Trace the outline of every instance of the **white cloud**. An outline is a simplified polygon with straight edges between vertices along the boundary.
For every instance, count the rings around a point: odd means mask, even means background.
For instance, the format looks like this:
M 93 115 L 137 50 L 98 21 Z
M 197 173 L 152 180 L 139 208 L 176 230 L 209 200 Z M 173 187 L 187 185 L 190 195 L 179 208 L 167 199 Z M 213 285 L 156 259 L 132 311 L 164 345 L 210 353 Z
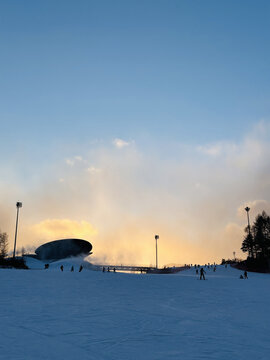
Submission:
M 213 157 L 218 157 L 224 155 L 229 155 L 233 153 L 237 152 L 238 148 L 237 144 L 236 144 L 229 142 L 217 142 L 217 143 L 202 145 L 198 146 L 197 149 L 200 153 Z
M 67 158 L 65 161 L 65 162 L 68 166 L 72 167 L 76 164 L 75 163 L 85 162 L 82 156 L 76 155 L 78 156 L 75 156 L 71 158 Z
M 86 169 L 88 173 L 95 174 L 102 172 L 101 171 L 101 169 L 99 168 L 93 167 L 95 166 L 90 166 L 90 167 Z
M 118 148 L 120 149 L 126 147 L 130 145 L 130 142 L 128 142 L 122 139 L 118 138 L 117 138 L 113 140 L 113 145 Z
M 215 145 L 198 146 L 197 149 L 200 152 L 207 155 L 212 156 L 217 156 L 221 154 L 221 151 L 222 149 L 220 144 L 213 144 Z
M 100 231 L 93 244 L 96 256 L 107 256 L 108 261 L 120 261 L 121 257 L 127 262 L 140 263 L 154 263 L 153 236 L 157 232 L 160 236 L 160 265 L 172 262 L 199 262 L 218 261 L 223 257 L 231 257 L 233 251 L 240 252 L 243 231 L 246 224 L 246 215 L 243 209 L 248 204 L 251 208 L 251 222 L 258 211 L 265 210 L 270 213 L 270 141 L 270 131 L 260 125 L 260 131 L 246 135 L 238 142 L 220 142 L 197 146 L 181 146 L 177 148 L 166 143 L 166 153 L 157 145 L 147 146 L 147 152 L 127 144 L 124 152 L 112 151 L 110 144 L 93 146 L 88 151 L 77 150 L 83 156 L 67 158 L 75 166 L 68 168 L 62 164 L 54 164 L 48 174 L 52 174 L 52 178 L 43 179 L 28 193 L 23 193 L 20 188 L 17 193 L 27 206 L 23 207 L 19 243 L 36 244 L 37 232 L 25 232 L 25 224 L 40 224 L 39 229 L 50 236 L 49 229 L 62 229 L 62 223 L 42 223 L 46 219 L 59 219 L 64 218 L 79 222 L 84 217 Z M 11 219 L 10 225 L 2 224 L 1 228 L 11 234 L 14 232 L 14 207 L 12 206 L 6 219 Z M 79 231 L 76 223 L 72 223 L 66 232 Z M 65 179 L 65 187 L 54 179 Z M 122 145 L 121 141 L 115 143 L 116 148 Z M 98 176 L 88 176 L 98 172 Z M 8 186 L 1 186 L 6 190 Z
M 65 161 L 67 165 L 72 166 L 70 167 L 74 166 L 75 161 L 72 159 L 66 159 Z

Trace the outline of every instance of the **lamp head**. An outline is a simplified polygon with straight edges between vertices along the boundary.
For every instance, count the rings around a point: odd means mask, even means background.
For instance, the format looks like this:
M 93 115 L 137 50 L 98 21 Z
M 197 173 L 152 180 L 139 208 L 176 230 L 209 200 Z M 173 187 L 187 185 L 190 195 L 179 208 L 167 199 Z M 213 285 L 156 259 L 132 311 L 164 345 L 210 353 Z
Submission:
M 247 207 L 244 209 L 248 212 L 250 209 L 251 208 Z
M 155 240 L 158 240 L 159 239 L 159 235 L 155 235 Z
M 22 206 L 22 202 L 17 202 L 16 205 L 17 208 L 21 208 Z

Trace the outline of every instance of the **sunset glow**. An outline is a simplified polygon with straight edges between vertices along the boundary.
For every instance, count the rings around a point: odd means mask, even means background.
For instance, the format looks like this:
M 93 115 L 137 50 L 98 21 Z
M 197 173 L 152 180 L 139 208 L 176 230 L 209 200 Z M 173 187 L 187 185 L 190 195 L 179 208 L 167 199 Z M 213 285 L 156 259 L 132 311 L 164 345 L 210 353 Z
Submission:
M 251 221 L 261 210 L 270 211 L 269 160 L 270 156 L 269 83 L 266 72 L 269 66 L 269 45 L 266 12 L 262 1 L 257 7 L 255 24 L 251 30 L 249 16 L 253 18 L 254 10 L 251 4 L 199 2 L 120 2 L 119 6 L 107 1 L 105 7 L 97 2 L 83 1 L 76 5 L 49 1 L 36 3 L 29 1 L 34 6 L 19 4 L 14 8 L 5 2 L 0 6 L 6 19 L 1 25 L 3 35 L 1 65 L 3 72 L 1 83 L 1 126 L 0 229 L 9 234 L 9 251 L 12 251 L 15 227 L 15 203 L 21 200 L 23 204 L 20 214 L 17 248 L 25 247 L 30 253 L 43 242 L 69 237 L 86 239 L 93 244 L 92 260 L 96 262 L 142 264 L 155 264 L 155 234 L 159 234 L 159 265 L 221 261 L 222 257 L 244 256 L 240 250 L 246 224 L 245 205 L 250 207 Z

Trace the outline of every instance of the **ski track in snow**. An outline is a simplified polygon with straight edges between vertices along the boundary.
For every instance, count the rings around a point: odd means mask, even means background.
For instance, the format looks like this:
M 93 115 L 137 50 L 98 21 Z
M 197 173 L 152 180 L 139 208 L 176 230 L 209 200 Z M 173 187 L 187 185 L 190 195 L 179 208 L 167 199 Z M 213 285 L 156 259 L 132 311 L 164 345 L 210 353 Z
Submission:
M 171 275 L 104 273 L 85 269 L 78 274 L 79 261 L 65 261 L 64 273 L 60 271 L 58 263 L 50 266 L 50 270 L 43 270 L 44 265 L 33 261 L 32 266 L 39 270 L 22 270 L 0 269 L 1 292 L 0 301 L 0 359 L 24 360 L 51 359 L 104 359 L 108 360 L 131 359 L 163 360 L 172 359 L 265 360 L 270 359 L 270 275 L 249 273 L 249 280 L 239 280 L 240 271 L 218 265 L 217 272 L 206 269 L 207 281 L 199 281 L 194 269 Z M 72 263 L 75 268 L 74 274 L 69 271 Z

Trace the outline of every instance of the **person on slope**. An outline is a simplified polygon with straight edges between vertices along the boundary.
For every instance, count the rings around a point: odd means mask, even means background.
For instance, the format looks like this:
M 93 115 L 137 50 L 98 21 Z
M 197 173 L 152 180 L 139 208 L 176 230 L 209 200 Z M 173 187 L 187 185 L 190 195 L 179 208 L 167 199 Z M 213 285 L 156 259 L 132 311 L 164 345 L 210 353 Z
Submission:
M 247 271 L 245 271 L 244 274 L 244 279 L 248 279 Z
M 79 269 L 79 272 L 81 272 L 83 268 L 82 264 Z
M 204 269 L 202 267 L 200 270 L 200 280 L 203 280 L 201 279 L 205 280 L 205 275 L 204 274 L 206 273 Z
M 63 271 L 63 267 L 64 268 L 62 264 L 60 267 L 61 271 Z
M 71 267 L 71 272 L 74 272 L 74 266 Z
M 196 269 L 196 275 L 198 275 L 198 269 Z

